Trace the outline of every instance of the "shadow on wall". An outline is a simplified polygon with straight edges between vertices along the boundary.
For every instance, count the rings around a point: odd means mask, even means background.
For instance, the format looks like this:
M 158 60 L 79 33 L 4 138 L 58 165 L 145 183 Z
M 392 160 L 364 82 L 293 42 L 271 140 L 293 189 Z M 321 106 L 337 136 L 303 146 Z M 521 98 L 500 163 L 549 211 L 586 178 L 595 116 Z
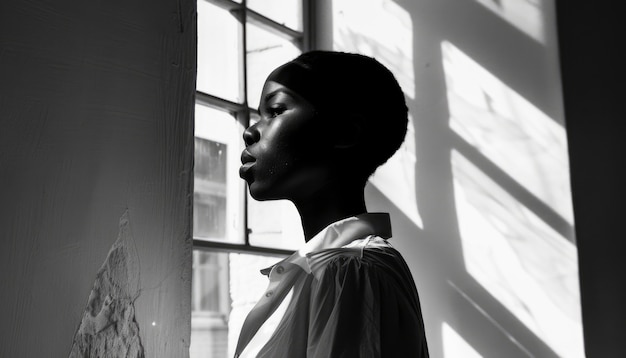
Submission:
M 394 243 L 404 254 L 414 274 L 420 294 L 432 357 L 583 357 L 576 251 L 574 240 L 568 162 L 556 52 L 554 5 L 552 1 L 445 1 L 333 0 L 333 49 L 360 52 L 377 58 L 394 72 L 405 92 L 412 119 L 403 149 L 373 176 L 367 191 L 369 209 L 373 211 L 391 211 L 394 222 Z

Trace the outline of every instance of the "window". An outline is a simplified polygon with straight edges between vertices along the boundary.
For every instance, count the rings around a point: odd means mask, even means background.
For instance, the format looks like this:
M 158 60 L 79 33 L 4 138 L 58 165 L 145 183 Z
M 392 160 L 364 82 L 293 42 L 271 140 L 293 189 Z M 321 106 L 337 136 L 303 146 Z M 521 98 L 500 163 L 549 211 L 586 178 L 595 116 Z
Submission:
M 311 2 L 306 0 L 198 0 L 198 62 L 195 123 L 194 213 L 193 220 L 194 250 L 193 254 L 191 358 L 229 357 L 233 355 L 240 328 L 247 314 L 266 287 L 267 279 L 259 273 L 260 269 L 267 267 L 289 254 L 303 242 L 299 216 L 291 203 L 278 201 L 259 203 L 247 197 L 245 183 L 238 176 L 239 158 L 243 145 L 242 135 L 244 129 L 258 118 L 256 109 L 265 78 L 276 67 L 310 48 Z

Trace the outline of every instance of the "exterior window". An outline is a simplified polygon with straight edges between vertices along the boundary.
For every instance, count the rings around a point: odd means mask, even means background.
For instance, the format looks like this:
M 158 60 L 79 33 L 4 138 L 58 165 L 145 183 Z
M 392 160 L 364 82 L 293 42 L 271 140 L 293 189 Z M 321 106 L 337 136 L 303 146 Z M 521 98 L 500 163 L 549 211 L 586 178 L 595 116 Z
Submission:
M 194 193 L 194 224 L 193 231 L 195 236 L 208 239 L 222 239 L 226 237 L 226 169 L 227 146 L 222 143 L 216 142 L 201 138 L 195 138 L 195 176 L 194 185 L 196 189 Z
M 198 63 L 195 116 L 195 150 L 193 231 L 194 241 L 192 295 L 192 331 L 190 351 L 190 358 L 217 358 L 233 356 L 240 328 L 247 314 L 267 286 L 267 278 L 258 271 L 271 265 L 292 252 L 303 242 L 299 216 L 291 203 L 279 201 L 258 203 L 248 197 L 244 183 L 238 176 L 239 158 L 243 145 L 242 135 L 245 128 L 259 117 L 256 110 L 264 80 L 275 67 L 294 58 L 309 47 L 310 2 L 305 0 L 198 0 Z

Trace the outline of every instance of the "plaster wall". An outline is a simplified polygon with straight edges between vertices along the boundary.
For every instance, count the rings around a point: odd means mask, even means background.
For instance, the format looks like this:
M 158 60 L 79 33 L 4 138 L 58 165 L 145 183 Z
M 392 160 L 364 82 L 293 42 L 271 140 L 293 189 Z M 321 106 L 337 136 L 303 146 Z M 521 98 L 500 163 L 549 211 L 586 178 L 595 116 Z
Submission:
M 3 248 L 0 252 L 0 357 L 69 357 L 76 334 L 101 330 L 97 314 L 105 303 L 93 298 L 103 274 L 134 308 L 134 317 L 123 327 L 129 338 L 137 333 L 141 344 L 132 346 L 135 356 L 158 357 L 187 357 L 189 344 L 191 247 L 190 237 L 193 134 L 193 98 L 195 83 L 195 1 L 111 1 L 103 2 L 63 0 L 53 1 L 38 0 L 30 1 L 3 1 L 0 6 L 0 234 Z
M 569 165 L 563 110 L 554 1 L 371 0 L 364 1 L 329 0 L 318 3 L 320 33 L 317 39 L 320 48 L 359 52 L 373 56 L 389 67 L 398 79 L 406 95 L 411 118 L 406 142 L 400 152 L 372 177 L 365 192 L 369 211 L 390 211 L 394 228 L 392 243 L 403 253 L 413 273 L 420 294 L 430 350 L 433 357 L 584 357 L 576 245 L 569 178 Z

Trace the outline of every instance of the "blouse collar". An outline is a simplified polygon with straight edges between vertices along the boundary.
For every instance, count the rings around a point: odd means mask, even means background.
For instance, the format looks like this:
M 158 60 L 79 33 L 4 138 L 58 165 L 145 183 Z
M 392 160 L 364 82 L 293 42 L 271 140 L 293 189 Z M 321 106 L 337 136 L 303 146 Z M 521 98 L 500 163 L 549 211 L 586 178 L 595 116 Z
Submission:
M 295 264 L 304 269 L 307 273 L 311 272 L 307 257 L 316 252 L 323 250 L 343 247 L 353 241 L 373 235 L 388 239 L 392 236 L 390 217 L 388 213 L 365 213 L 359 215 L 346 218 L 332 223 L 323 229 L 304 245 L 296 252 L 284 260 L 278 263 L 290 263 Z M 261 270 L 263 274 L 267 275 L 274 266 Z

